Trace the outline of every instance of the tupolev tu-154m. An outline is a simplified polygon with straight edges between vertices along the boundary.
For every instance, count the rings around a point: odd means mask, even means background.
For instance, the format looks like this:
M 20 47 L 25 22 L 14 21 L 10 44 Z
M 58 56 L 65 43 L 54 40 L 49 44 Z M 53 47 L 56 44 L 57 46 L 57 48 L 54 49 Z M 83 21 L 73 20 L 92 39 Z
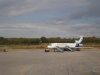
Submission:
M 84 39 L 82 35 L 79 40 L 75 40 L 75 42 L 73 43 L 52 43 L 47 46 L 48 49 L 45 50 L 45 52 L 49 52 L 51 48 L 52 49 L 55 51 L 53 52 L 57 51 L 61 52 L 65 51 L 69 50 L 67 51 L 72 51 L 73 52 L 75 48 L 78 52 L 80 48 L 83 48 L 80 46 L 83 46 L 83 41 Z

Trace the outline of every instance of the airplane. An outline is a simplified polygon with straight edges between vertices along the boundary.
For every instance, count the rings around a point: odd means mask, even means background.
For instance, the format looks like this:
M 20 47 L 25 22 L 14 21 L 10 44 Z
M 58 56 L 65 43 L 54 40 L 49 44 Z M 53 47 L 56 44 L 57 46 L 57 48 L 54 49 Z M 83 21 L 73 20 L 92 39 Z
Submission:
M 83 39 L 84 41 L 83 35 L 82 37 L 81 35 L 79 40 L 75 40 L 75 42 L 73 43 L 52 43 L 47 46 L 48 49 L 54 49 L 54 53 L 56 50 L 61 52 L 66 51 L 68 50 L 73 52 L 74 50 L 72 49 L 76 49 L 78 52 L 81 47 L 82 45 L 83 47 Z M 51 50 L 45 50 L 45 52 L 49 52 Z

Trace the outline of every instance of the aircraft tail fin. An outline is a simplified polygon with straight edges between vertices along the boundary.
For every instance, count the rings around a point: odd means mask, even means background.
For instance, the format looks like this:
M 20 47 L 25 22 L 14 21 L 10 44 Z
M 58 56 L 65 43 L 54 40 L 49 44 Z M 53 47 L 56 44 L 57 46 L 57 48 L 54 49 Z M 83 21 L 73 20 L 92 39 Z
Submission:
M 75 40 L 75 43 L 79 44 L 83 44 L 83 41 L 84 39 L 82 35 L 79 40 Z

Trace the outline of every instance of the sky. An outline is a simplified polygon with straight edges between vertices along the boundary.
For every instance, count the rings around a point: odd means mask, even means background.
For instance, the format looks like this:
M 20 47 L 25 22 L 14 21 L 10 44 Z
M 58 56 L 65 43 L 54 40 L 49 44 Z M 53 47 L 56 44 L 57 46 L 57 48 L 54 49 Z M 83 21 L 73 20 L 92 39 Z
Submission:
M 92 37 L 90 36 L 100 37 L 100 0 L 0 0 L 0 37 L 11 38 L 15 37 L 20 38 L 20 37 L 27 38 L 39 38 L 43 36 L 48 37 L 60 37 L 64 38 L 71 37 L 80 37 L 78 36 Z

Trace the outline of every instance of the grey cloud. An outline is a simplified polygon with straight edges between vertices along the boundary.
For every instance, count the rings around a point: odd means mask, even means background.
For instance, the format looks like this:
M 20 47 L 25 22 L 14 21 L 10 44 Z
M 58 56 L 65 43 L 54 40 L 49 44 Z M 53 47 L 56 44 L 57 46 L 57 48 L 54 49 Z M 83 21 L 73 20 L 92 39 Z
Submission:
M 77 35 L 88 36 L 93 36 L 100 37 L 100 25 L 98 24 L 94 25 L 96 24 L 83 24 L 69 25 L 70 26 L 66 25 L 65 26 L 59 25 L 53 25 L 45 24 L 47 25 L 41 24 L 33 24 L 31 25 L 27 23 L 28 24 L 16 24 L 13 26 L 14 23 L 10 23 L 7 27 L 7 22 L 6 24 L 2 24 L 2 26 L 0 26 L 0 36 L 7 37 L 39 37 L 43 36 L 50 37 L 60 37 L 58 36 L 63 37 L 68 37 L 72 36 L 72 35 L 76 37 Z
M 54 11 L 58 9 L 66 8 L 75 6 L 84 5 L 86 4 L 86 0 L 82 1 L 84 0 L 1 0 L 0 3 L 0 15 L 3 16 L 13 16 L 29 13 L 39 11 L 46 11 L 44 10 L 49 11 L 53 10 Z
M 87 35 L 95 36 L 99 36 L 100 34 L 100 22 L 99 20 L 97 21 L 93 24 L 76 24 L 71 25 L 66 23 L 70 21 L 68 20 L 73 20 L 85 18 L 96 17 L 94 18 L 100 17 L 100 11 L 99 6 L 100 1 L 98 0 L 0 0 L 0 16 L 15 16 L 39 11 L 39 12 L 44 11 L 53 11 L 60 10 L 56 12 L 59 12 L 61 10 L 65 10 L 66 7 L 66 11 L 69 12 L 71 12 L 66 15 L 70 14 L 68 15 L 70 16 L 61 16 L 55 15 L 59 17 L 55 18 L 52 18 L 52 20 L 49 20 L 49 24 L 47 20 L 46 23 L 42 22 L 44 23 L 32 24 L 32 25 L 29 23 L 19 23 L 15 22 L 11 23 L 6 20 L 5 21 L 0 23 L 0 36 L 7 37 L 39 37 L 44 36 L 48 37 L 57 36 L 65 37 L 67 34 L 67 37 L 73 35 L 75 36 L 79 34 L 80 35 L 84 35 L 89 36 Z M 75 8 L 75 12 L 74 10 L 73 12 L 68 10 L 68 9 L 73 8 L 72 10 Z M 44 27 L 48 26 L 48 28 L 44 29 L 40 28 L 43 26 Z M 52 29 L 50 31 L 50 25 Z M 81 9 L 77 9 L 77 7 L 79 8 Z M 81 8 L 82 7 L 84 8 Z
M 81 5 L 83 4 L 79 5 L 80 6 L 76 8 L 75 6 L 75 10 L 74 7 L 73 8 L 74 10 L 70 12 L 71 13 L 67 14 L 70 9 L 70 7 L 68 11 L 67 9 L 66 12 L 63 12 L 65 14 L 66 13 L 67 16 L 60 17 L 58 18 L 59 17 L 53 18 L 52 17 L 52 22 L 55 24 L 62 21 L 61 25 L 62 24 L 63 25 L 67 25 L 67 23 L 71 20 L 75 20 L 84 19 L 85 20 L 91 18 L 98 18 L 96 19 L 100 18 L 100 7 L 99 9 L 100 5 L 99 2 L 100 4 L 100 0 L 87 0 L 87 4 L 85 4 Z M 95 24 L 99 23 L 100 25 L 99 21 L 96 23 Z
M 35 37 L 39 37 L 44 36 L 48 37 L 52 35 L 53 36 L 58 36 L 56 35 L 60 33 L 59 32 L 55 30 L 55 33 L 52 29 L 51 31 L 50 28 L 46 27 L 47 28 L 42 28 L 46 26 L 41 24 L 33 24 L 25 23 L 27 24 L 23 23 L 2 23 L 2 25 L 0 27 L 0 36 L 7 37 L 29 37 L 30 38 Z M 40 26 L 42 25 L 43 27 Z
M 93 17 L 100 17 L 100 7 L 99 9 L 100 5 L 100 0 L 86 0 L 90 3 L 87 5 L 83 7 L 85 8 L 78 9 L 72 12 L 68 17 L 69 20 L 76 19 L 88 18 Z
M 1 17 L 3 15 L 8 16 L 6 15 L 10 16 L 14 16 L 23 14 L 28 13 L 35 10 L 37 6 L 37 2 L 39 5 L 38 0 L 37 1 L 27 0 L 8 0 L 4 1 L 2 0 L 2 2 L 0 4 L 1 7 L 0 8 L 1 12 L 0 13 Z
M 82 24 L 84 25 L 75 25 L 70 28 L 72 31 L 73 29 L 73 33 L 78 34 L 85 36 L 93 36 L 100 37 L 100 25 L 96 25 L 92 24 L 93 25 L 89 24 L 84 24 L 86 25 Z

